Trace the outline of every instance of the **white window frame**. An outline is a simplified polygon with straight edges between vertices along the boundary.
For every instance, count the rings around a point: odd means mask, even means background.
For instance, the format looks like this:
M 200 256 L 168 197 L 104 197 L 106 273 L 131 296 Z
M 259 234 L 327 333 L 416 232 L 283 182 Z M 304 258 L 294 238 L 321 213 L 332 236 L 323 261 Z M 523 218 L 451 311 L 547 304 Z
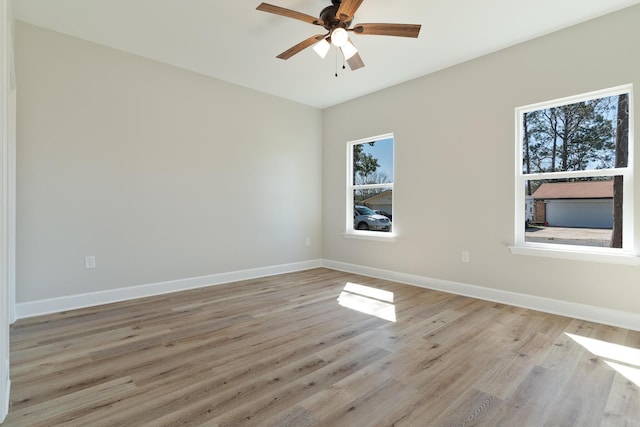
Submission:
M 344 237 L 351 238 L 382 241 L 387 242 L 395 242 L 397 235 L 395 221 L 392 221 L 392 227 L 390 232 L 359 230 L 354 229 L 353 225 L 354 211 L 354 204 L 353 195 L 355 190 L 367 188 L 383 188 L 392 190 L 392 204 L 394 212 L 393 216 L 395 219 L 395 193 L 394 189 L 395 173 L 395 160 L 396 140 L 393 133 L 389 133 L 347 142 L 346 147 L 347 153 L 346 157 L 347 161 L 346 170 L 346 205 L 345 228 Z M 393 175 L 391 183 L 362 185 L 355 185 L 353 182 L 353 148 L 355 145 L 378 141 L 385 139 L 393 139 Z
M 515 234 L 514 245 L 509 248 L 512 254 L 538 256 L 600 262 L 640 265 L 638 242 L 635 241 L 634 226 L 634 128 L 633 121 L 634 115 L 633 86 L 629 84 L 611 88 L 520 107 L 515 109 L 516 127 L 515 137 L 516 143 L 515 206 Z M 619 95 L 625 93 L 629 93 L 629 117 L 628 160 L 627 167 L 596 170 L 589 170 L 561 172 L 535 173 L 527 174 L 523 172 L 523 114 L 530 112 L 605 97 Z M 553 243 L 525 242 L 525 183 L 529 180 L 571 178 L 582 177 L 596 177 L 599 176 L 623 176 L 623 248 L 612 248 L 557 244 Z

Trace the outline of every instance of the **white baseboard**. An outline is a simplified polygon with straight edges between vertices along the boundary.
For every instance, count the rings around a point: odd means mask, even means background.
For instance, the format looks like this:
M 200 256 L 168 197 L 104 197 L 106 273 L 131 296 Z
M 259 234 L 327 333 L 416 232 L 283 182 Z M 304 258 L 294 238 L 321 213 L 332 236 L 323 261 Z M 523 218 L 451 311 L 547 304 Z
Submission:
M 587 305 L 501 290 L 408 274 L 328 260 L 323 260 L 322 266 L 328 268 L 401 283 L 475 298 L 534 310 L 623 328 L 640 331 L 640 314 Z
M 16 304 L 16 314 L 18 319 L 151 296 L 198 288 L 322 267 L 368 276 L 479 299 L 501 303 L 569 317 L 640 331 L 640 314 L 587 305 L 461 283 L 363 266 L 328 260 L 313 260 L 304 262 L 265 267 L 170 281 L 75 295 Z
M 251 279 L 317 268 L 322 266 L 322 260 L 309 261 L 258 268 L 169 281 L 141 285 L 67 296 L 21 303 L 16 304 L 15 314 L 18 319 L 82 308 L 169 293 Z

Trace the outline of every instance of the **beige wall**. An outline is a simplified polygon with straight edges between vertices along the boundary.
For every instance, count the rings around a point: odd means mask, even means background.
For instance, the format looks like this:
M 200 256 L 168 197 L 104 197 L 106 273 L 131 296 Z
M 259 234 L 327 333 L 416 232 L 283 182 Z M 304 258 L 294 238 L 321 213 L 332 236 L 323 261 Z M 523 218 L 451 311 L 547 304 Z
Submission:
M 17 244 L 17 303 L 158 282 L 312 260 L 321 257 L 321 155 L 322 111 L 18 22 L 16 41 L 18 87 Z M 84 269 L 84 255 L 96 255 L 96 269 Z
M 323 236 L 323 255 L 325 259 L 426 277 L 638 313 L 640 297 L 640 271 L 638 267 L 513 255 L 507 249 L 514 241 L 515 107 L 629 83 L 634 83 L 636 104 L 634 120 L 639 125 L 640 57 L 638 47 L 640 35 L 640 5 L 522 44 L 326 110 L 324 115 Z M 345 142 L 389 132 L 395 133 L 394 228 L 400 235 L 395 243 L 347 239 L 343 237 L 345 204 Z M 639 243 L 640 211 L 636 202 L 635 237 Z M 640 200 L 640 174 L 636 174 L 635 199 Z M 462 250 L 470 251 L 471 263 L 461 263 Z M 638 142 L 636 137 L 635 164 L 640 164 Z

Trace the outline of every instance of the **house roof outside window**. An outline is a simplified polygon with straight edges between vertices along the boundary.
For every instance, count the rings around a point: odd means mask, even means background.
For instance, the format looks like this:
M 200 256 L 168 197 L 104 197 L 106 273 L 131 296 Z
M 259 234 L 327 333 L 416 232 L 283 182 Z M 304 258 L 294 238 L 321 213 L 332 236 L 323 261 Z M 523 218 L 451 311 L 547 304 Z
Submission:
M 388 202 L 386 203 L 391 203 L 392 190 L 387 190 L 383 192 L 368 198 L 362 201 L 363 204 L 367 205 L 372 204 L 383 203 Z
M 613 198 L 613 180 L 607 181 L 595 181 L 571 182 L 543 183 L 532 195 L 534 199 L 584 199 Z

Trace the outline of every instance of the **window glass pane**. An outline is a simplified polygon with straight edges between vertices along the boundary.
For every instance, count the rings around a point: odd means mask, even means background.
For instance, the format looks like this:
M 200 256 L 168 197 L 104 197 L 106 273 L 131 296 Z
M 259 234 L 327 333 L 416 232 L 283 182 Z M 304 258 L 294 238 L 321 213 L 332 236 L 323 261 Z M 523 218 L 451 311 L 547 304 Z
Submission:
M 629 109 L 628 105 L 629 94 L 621 94 L 523 113 L 522 120 L 522 138 L 523 174 L 568 171 L 593 170 L 627 166 Z
M 389 183 L 393 182 L 393 138 L 386 139 L 353 145 L 353 185 L 359 185 Z
M 353 229 L 386 232 L 391 231 L 392 207 L 392 188 L 375 188 L 373 189 L 360 189 L 354 190 L 353 196 L 354 206 L 354 214 Z
M 525 242 L 530 242 L 586 246 L 611 247 L 622 248 L 622 176 L 613 177 L 608 177 L 577 180 L 535 180 L 525 181 Z

